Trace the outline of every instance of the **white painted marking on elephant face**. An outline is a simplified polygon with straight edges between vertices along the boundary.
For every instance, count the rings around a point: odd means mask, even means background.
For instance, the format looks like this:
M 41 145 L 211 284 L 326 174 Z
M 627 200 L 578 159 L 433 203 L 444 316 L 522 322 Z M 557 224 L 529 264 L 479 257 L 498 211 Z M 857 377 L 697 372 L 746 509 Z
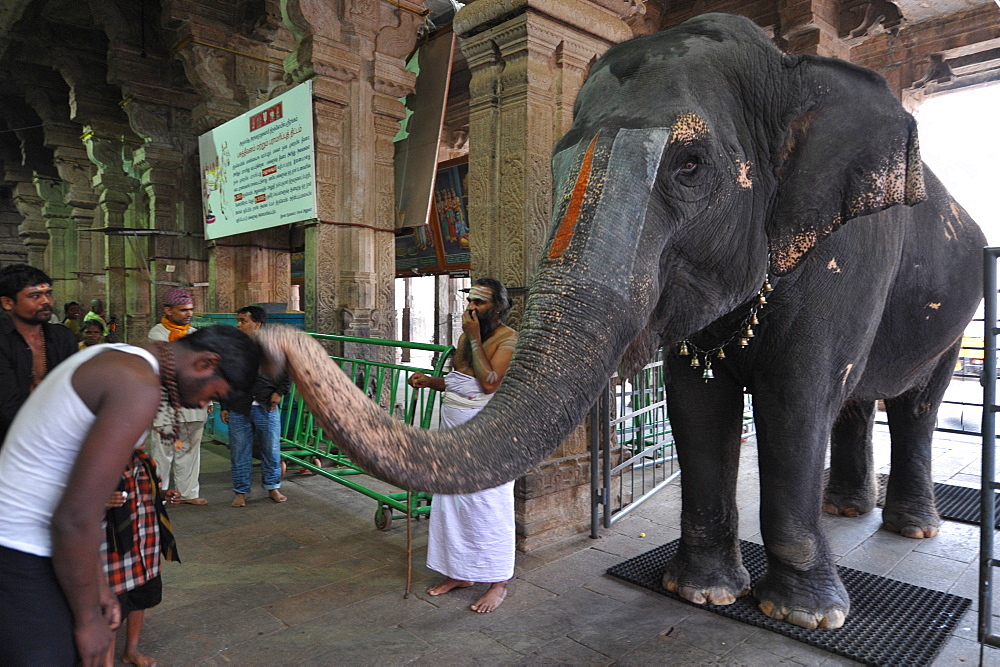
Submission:
M 942 216 L 942 220 L 947 228 L 945 232 L 946 237 L 950 240 L 955 240 L 958 235 L 955 229 L 950 220 Z
M 964 227 L 964 223 L 961 216 L 960 210 L 958 206 L 955 202 L 950 202 L 949 204 L 951 212 L 955 220 L 960 227 Z
M 845 386 L 849 375 L 853 367 L 853 364 L 848 364 L 845 368 L 843 374 L 842 383 L 841 381 L 842 387 Z
M 827 265 L 827 269 L 828 269 L 834 273 L 840 273 L 841 271 L 837 263 L 835 258 L 832 258 Z

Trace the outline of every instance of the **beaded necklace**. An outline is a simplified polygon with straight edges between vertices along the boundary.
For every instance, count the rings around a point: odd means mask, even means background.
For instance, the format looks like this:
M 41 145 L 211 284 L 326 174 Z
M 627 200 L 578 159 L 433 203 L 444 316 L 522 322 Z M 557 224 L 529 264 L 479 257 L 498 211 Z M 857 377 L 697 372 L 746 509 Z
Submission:
M 155 428 L 157 432 L 163 437 L 171 439 L 175 449 L 180 449 L 183 444 L 181 439 L 179 410 L 181 406 L 177 381 L 174 354 L 169 344 L 161 341 L 156 341 L 156 355 L 159 363 L 161 384 L 163 399 L 162 403 L 167 405 L 171 412 L 172 424 L 169 431 L 166 427 Z
M 40 327 L 39 332 L 41 334 L 39 338 L 40 342 L 40 352 L 42 364 L 42 375 L 36 378 L 35 370 L 34 357 L 32 362 L 30 376 L 29 375 L 31 389 L 33 389 L 38 385 L 48 372 L 47 353 L 47 349 L 46 340 L 44 334 L 44 329 Z

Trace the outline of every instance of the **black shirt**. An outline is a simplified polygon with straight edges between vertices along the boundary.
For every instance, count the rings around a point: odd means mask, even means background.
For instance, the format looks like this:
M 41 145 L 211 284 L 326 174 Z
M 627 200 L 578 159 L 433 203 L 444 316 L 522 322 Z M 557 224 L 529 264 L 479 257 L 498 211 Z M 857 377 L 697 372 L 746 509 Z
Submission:
M 0 314 L 0 447 L 17 412 L 29 396 L 31 388 L 32 362 L 32 352 L 27 342 L 16 329 L 9 314 Z M 46 349 L 47 374 L 78 349 L 76 338 L 70 329 L 60 324 L 42 323 Z

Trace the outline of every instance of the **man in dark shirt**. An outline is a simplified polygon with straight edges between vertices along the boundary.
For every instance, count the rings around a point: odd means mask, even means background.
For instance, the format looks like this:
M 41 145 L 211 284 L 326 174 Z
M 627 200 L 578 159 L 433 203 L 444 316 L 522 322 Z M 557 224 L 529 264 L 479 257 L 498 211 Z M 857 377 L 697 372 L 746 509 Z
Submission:
M 69 329 L 61 325 L 49 323 L 53 307 L 51 279 L 39 269 L 23 264 L 13 264 L 0 269 L 0 305 L 6 313 L 0 317 L 0 447 L 17 412 L 32 391 L 49 371 L 77 350 L 76 338 Z
M 260 443 L 261 474 L 263 487 L 275 503 L 285 502 L 286 498 L 281 492 L 280 441 L 280 414 L 278 407 L 282 396 L 289 392 L 290 382 L 286 373 L 276 382 L 262 375 L 258 376 L 253 388 L 253 394 L 241 400 L 223 403 L 220 417 L 229 427 L 229 440 L 231 459 L 231 471 L 234 494 L 233 507 L 246 507 L 246 495 L 250 493 L 252 472 L 252 452 L 255 439 Z M 237 328 L 253 337 L 266 322 L 266 312 L 260 306 L 246 306 L 237 311 Z

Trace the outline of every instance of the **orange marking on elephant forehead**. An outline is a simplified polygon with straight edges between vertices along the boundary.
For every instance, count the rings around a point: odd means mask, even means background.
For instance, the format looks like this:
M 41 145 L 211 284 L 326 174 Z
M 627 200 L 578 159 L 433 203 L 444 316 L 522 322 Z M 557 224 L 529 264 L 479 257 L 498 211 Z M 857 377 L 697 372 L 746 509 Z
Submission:
M 557 230 L 549 252 L 549 258 L 554 259 L 562 256 L 569 244 L 581 211 L 584 198 L 589 181 L 592 164 L 593 154 L 598 137 L 596 134 L 589 145 L 585 155 L 565 214 Z
M 697 115 L 693 113 L 686 113 L 681 115 L 675 120 L 670 129 L 671 134 L 670 143 L 681 142 L 690 142 L 705 136 L 710 132 L 707 123 Z

